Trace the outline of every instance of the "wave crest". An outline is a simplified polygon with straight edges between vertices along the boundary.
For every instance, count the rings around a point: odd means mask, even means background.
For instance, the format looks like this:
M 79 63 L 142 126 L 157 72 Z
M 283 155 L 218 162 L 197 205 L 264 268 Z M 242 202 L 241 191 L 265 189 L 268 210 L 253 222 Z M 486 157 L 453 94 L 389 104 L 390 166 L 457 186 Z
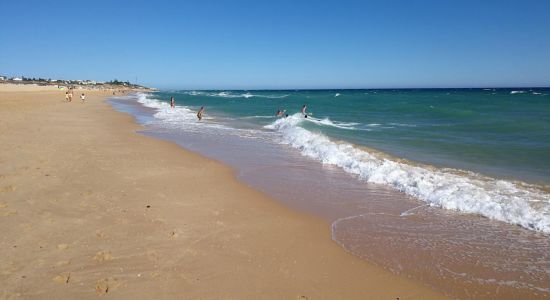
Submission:
M 244 98 L 246 99 L 254 97 L 263 98 L 274 99 L 285 98 L 289 96 L 288 94 L 282 95 L 271 95 L 257 94 L 253 94 L 249 92 L 243 93 L 235 93 L 228 91 L 215 92 L 197 91 L 187 91 L 183 93 L 192 96 L 206 96 L 210 97 L 233 98 Z
M 467 175 L 457 174 L 446 170 L 413 165 L 379 157 L 364 150 L 347 143 L 337 143 L 332 141 L 324 135 L 311 132 L 298 125 L 305 119 L 298 114 L 280 119 L 264 127 L 281 133 L 281 143 L 289 145 L 301 151 L 302 155 L 318 160 L 325 164 L 340 166 L 346 172 L 357 175 L 360 179 L 379 184 L 384 184 L 424 201 L 431 206 L 454 210 L 466 213 L 473 213 L 550 234 L 550 210 L 549 195 L 533 186 L 489 178 L 473 173 Z

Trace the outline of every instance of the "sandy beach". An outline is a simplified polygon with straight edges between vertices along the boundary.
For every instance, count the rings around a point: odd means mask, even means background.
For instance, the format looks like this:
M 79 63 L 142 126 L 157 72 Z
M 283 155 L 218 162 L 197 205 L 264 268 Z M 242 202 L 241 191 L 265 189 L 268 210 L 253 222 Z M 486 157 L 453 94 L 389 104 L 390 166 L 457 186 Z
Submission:
M 415 281 L 397 276 L 347 253 L 330 239 L 330 225 L 315 217 L 296 212 L 237 181 L 232 169 L 213 160 L 207 159 L 173 144 L 135 133 L 141 128 L 127 115 L 116 112 L 104 101 L 112 92 L 88 91 L 85 104 L 77 98 L 71 103 L 64 102 L 64 91 L 48 90 L 40 87 L 16 88 L 0 86 L 0 270 L 0 299 L 95 299 L 101 296 L 117 299 L 440 299 L 445 297 Z

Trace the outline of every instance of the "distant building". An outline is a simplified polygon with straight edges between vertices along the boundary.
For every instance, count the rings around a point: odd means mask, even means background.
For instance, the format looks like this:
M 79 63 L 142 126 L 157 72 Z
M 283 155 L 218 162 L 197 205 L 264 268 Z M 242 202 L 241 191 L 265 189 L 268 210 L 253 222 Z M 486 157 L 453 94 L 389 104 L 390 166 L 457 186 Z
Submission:
M 0 76 L 0 81 L 2 81 L 6 80 L 6 77 L 2 76 Z
M 17 77 L 15 77 L 11 80 L 16 81 L 21 81 L 24 79 Z

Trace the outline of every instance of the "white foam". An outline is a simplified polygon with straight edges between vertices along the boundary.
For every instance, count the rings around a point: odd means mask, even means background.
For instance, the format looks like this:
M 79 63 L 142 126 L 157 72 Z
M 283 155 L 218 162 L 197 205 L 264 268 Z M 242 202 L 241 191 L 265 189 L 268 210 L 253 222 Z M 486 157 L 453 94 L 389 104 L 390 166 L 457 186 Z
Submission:
M 281 143 L 287 144 L 301 151 L 302 155 L 318 160 L 325 164 L 329 164 L 339 166 L 348 173 L 355 174 L 361 179 L 369 182 L 387 185 L 424 201 L 431 206 L 454 210 L 466 213 L 474 213 L 490 218 L 522 226 L 529 229 L 550 233 L 550 195 L 533 186 L 488 178 L 472 173 L 465 175 L 459 175 L 450 171 L 407 164 L 380 157 L 346 143 L 335 143 L 325 136 L 321 134 L 311 132 L 299 126 L 305 120 L 299 113 L 285 118 L 279 119 L 264 127 L 281 133 Z
M 306 121 L 314 123 L 320 125 L 329 126 L 342 129 L 354 130 L 358 130 L 359 129 L 355 126 L 360 124 L 361 123 L 351 122 L 344 122 L 332 121 L 328 118 L 320 119 L 309 116 L 307 117 L 309 118 L 302 118 Z
M 164 123 L 169 124 L 180 124 L 183 122 L 189 123 L 191 121 L 197 121 L 196 113 L 193 111 L 185 107 L 179 106 L 172 108 L 169 103 L 161 101 L 154 99 L 148 98 L 146 94 L 138 94 L 138 102 L 147 107 L 154 108 L 158 110 L 154 115 L 155 118 L 163 120 Z
M 263 98 L 274 99 L 285 98 L 289 96 L 288 94 L 282 95 L 271 95 L 257 94 L 253 94 L 249 92 L 243 93 L 235 93 L 227 91 L 217 92 L 192 91 L 186 91 L 185 94 L 192 96 L 207 96 L 211 97 L 232 98 L 244 98 L 246 99 L 254 97 Z
M 268 115 L 257 115 L 253 116 L 249 116 L 239 118 L 241 119 L 273 119 L 277 117 L 274 115 L 266 116 Z
M 413 124 L 397 123 L 390 123 L 388 124 L 400 127 L 416 127 L 418 126 Z
M 229 134 L 239 136 L 244 138 L 259 139 L 266 139 L 265 131 L 261 131 L 252 129 L 239 129 L 227 126 L 223 124 L 219 123 L 217 119 L 209 115 L 203 115 L 203 121 L 198 121 L 195 111 L 183 106 L 177 105 L 173 108 L 170 107 L 169 103 L 152 98 L 145 94 L 137 93 L 137 101 L 148 108 L 153 108 L 157 111 L 153 115 L 155 119 L 155 124 L 166 128 L 189 131 L 190 132 L 199 132 L 202 134 L 225 135 Z
M 526 92 L 524 91 L 520 91 L 522 90 L 518 91 L 511 91 L 510 94 L 521 94 Z
M 340 93 L 337 93 L 333 96 L 336 97 L 337 97 L 341 95 Z

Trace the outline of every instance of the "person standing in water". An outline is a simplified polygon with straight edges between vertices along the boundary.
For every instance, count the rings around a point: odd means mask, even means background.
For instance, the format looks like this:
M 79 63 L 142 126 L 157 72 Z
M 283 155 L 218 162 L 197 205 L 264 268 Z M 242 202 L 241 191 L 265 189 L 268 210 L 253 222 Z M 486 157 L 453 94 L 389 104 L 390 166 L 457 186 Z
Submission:
M 204 112 L 204 107 L 201 107 L 197 114 L 197 116 L 200 122 L 202 120 L 202 116 Z
M 286 111 L 287 110 L 281 110 L 279 109 L 276 114 L 277 117 L 282 117 Z
M 171 97 L 170 102 L 171 108 L 174 108 L 175 106 L 175 101 L 174 97 Z
M 307 107 L 305 104 L 302 106 L 301 112 L 307 119 L 307 114 L 306 109 L 307 111 Z

